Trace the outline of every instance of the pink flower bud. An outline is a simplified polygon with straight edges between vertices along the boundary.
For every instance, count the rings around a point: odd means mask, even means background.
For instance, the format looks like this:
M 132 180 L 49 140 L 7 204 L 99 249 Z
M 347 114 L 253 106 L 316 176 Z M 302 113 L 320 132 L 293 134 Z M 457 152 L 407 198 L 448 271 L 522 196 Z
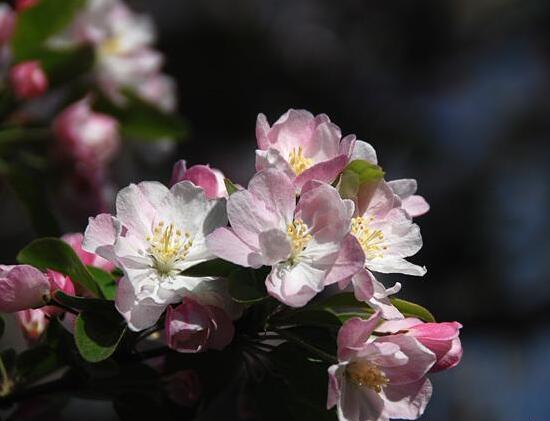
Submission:
M 20 99 L 29 99 L 43 95 L 48 88 L 48 79 L 39 61 L 27 61 L 14 65 L 10 71 L 10 77 L 11 83 L 16 95 Z
M 45 304 L 45 298 L 49 296 L 50 292 L 50 284 L 45 274 L 33 267 L 28 265 L 19 265 L 15 266 L 0 266 L 0 312 L 9 313 L 15 312 L 41 306 Z
M 63 241 L 70 245 L 84 265 L 91 266 L 110 272 L 114 269 L 114 265 L 110 262 L 103 258 L 93 253 L 88 252 L 82 249 L 82 242 L 84 237 L 82 233 L 69 233 L 71 234 L 66 234 L 61 237 Z
M 202 392 L 202 383 L 196 370 L 190 369 L 179 371 L 168 378 L 166 388 L 169 396 L 173 401 L 182 406 L 191 407 L 198 401 Z
M 56 291 L 60 290 L 61 291 L 68 295 L 75 295 L 75 290 L 74 285 L 70 277 L 64 275 L 64 274 L 51 270 L 47 270 L 47 274 L 50 285 L 50 290 L 52 294 Z
M 436 372 L 454 367 L 459 364 L 462 357 L 463 352 L 459 335 L 462 325 L 457 322 L 427 323 L 415 318 L 405 318 L 407 319 L 389 321 L 382 323 L 376 330 L 380 332 L 391 333 L 400 332 L 415 338 L 436 355 L 436 362 L 430 370 L 430 372 Z
M 9 5 L 5 4 L 0 4 L 0 46 L 6 44 L 10 39 L 14 29 L 15 25 L 15 14 L 12 10 Z
M 31 342 L 37 341 L 45 330 L 49 322 L 45 312 L 41 309 L 28 309 L 16 313 L 18 323 L 23 333 L 27 339 Z
M 53 128 L 58 141 L 58 148 L 65 157 L 75 161 L 82 166 L 94 168 L 105 165 L 114 157 L 120 146 L 117 120 L 105 114 L 97 113 L 92 110 L 88 99 L 83 99 L 66 108 L 54 121 Z
M 210 165 L 195 165 L 187 169 L 185 160 L 180 160 L 174 165 L 170 185 L 173 185 L 181 181 L 190 181 L 197 186 L 203 188 L 208 199 L 227 197 L 227 193 L 224 182 L 224 176 L 222 172 L 217 169 L 210 168 Z
M 32 7 L 39 3 L 40 0 L 16 0 L 15 5 L 16 10 L 19 11 L 19 12 Z
M 224 310 L 214 306 L 203 305 L 189 298 L 185 297 L 180 305 L 175 308 L 169 307 L 166 316 L 165 327 L 167 338 L 168 346 L 176 351 L 184 353 L 195 353 L 204 351 L 208 349 L 213 349 L 220 350 L 226 347 L 232 340 L 234 333 L 234 327 L 231 319 Z
M 459 331 L 463 326 L 457 322 L 444 322 L 442 323 L 422 323 L 409 328 L 410 335 L 414 337 L 425 346 L 431 350 L 436 356 L 437 360 L 430 371 L 435 372 L 449 369 L 458 365 L 462 357 L 463 351 L 459 335 Z

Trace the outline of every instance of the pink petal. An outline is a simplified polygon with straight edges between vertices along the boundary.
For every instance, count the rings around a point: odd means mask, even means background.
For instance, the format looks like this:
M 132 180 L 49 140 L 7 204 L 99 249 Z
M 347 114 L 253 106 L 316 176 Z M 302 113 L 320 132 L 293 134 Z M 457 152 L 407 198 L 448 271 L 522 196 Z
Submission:
M 112 262 L 116 262 L 116 257 L 114 253 L 114 245 L 117 237 L 121 231 L 120 223 L 111 215 L 107 214 L 99 214 L 98 216 L 89 218 L 89 222 L 84 234 L 84 238 L 82 242 L 82 249 L 88 252 L 96 254 Z
M 212 316 L 211 322 L 215 325 L 207 344 L 207 348 L 217 350 L 221 350 L 230 344 L 233 339 L 235 332 L 233 322 L 225 311 L 215 306 L 208 306 Z
M 206 238 L 206 244 L 211 253 L 223 259 L 245 267 L 258 267 L 262 265 L 262 261 L 257 251 L 241 240 L 234 232 L 231 228 L 223 227 L 217 229 Z
M 266 279 L 266 287 L 269 294 L 288 306 L 295 307 L 301 307 L 305 305 L 319 292 L 323 289 L 322 281 L 324 273 L 306 264 L 300 263 L 289 269 L 282 268 L 281 265 L 274 266 L 271 272 Z
M 345 322 L 338 333 L 337 341 L 338 347 L 338 359 L 341 361 L 345 361 L 354 357 L 358 350 L 367 345 L 367 340 L 368 340 L 379 321 L 381 316 L 379 312 L 376 312 L 367 320 L 355 317 Z
M 287 234 L 285 232 L 278 229 L 274 229 L 263 232 L 259 235 L 259 243 L 262 257 L 265 265 L 269 265 L 270 266 L 288 259 L 291 253 L 291 244 Z
M 337 258 L 325 279 L 325 285 L 329 285 L 335 283 L 340 282 L 358 273 L 363 269 L 364 261 L 364 253 L 356 238 L 352 235 L 348 234 L 341 243 L 340 247 L 340 251 Z
M 430 206 L 425 199 L 421 196 L 417 195 L 412 196 L 402 200 L 402 206 L 404 210 L 412 217 L 417 217 L 426 214 L 430 210 Z
M 256 128 L 256 135 L 258 147 L 259 149 L 264 150 L 268 149 L 270 145 L 267 137 L 270 129 L 270 127 L 266 117 L 264 114 L 260 113 L 257 117 Z
M 432 344 L 426 343 L 425 345 L 427 346 L 435 352 L 438 359 L 430 371 L 435 372 L 444 370 L 452 368 L 459 364 L 462 358 L 463 353 L 463 349 L 459 338 L 456 338 L 451 341 L 451 345 L 449 349 L 442 355 L 440 355 L 439 349 L 435 349 Z
M 413 420 L 417 419 L 423 414 L 432 394 L 432 386 L 430 381 L 424 378 L 416 382 L 397 386 L 389 385 L 383 389 L 381 395 L 384 401 L 384 407 L 383 416 L 389 418 L 395 418 Z
M 309 168 L 296 177 L 295 184 L 297 190 L 300 191 L 306 182 L 313 180 L 322 181 L 328 183 L 332 183 L 342 171 L 348 163 L 348 158 L 344 155 L 340 155 L 328 160 L 318 163 Z
M 339 384 L 338 373 L 340 366 L 337 364 L 328 367 L 328 375 L 329 381 L 328 385 L 327 402 L 327 408 L 329 410 L 339 402 L 340 396 L 340 389 Z
M 129 328 L 133 331 L 140 331 L 152 326 L 156 323 L 166 308 L 166 305 L 160 305 L 155 303 L 150 297 L 142 300 L 138 300 L 133 286 L 125 275 L 119 280 L 116 295 L 115 304 L 117 309 L 126 320 Z
M 296 209 L 296 216 L 304 221 L 309 228 L 311 233 L 317 242 L 321 243 L 328 242 L 340 242 L 349 233 L 350 225 L 349 209 L 346 203 L 341 199 L 337 190 L 333 187 L 327 184 L 322 184 L 315 188 L 307 188 L 305 192 L 301 196 Z
M 393 385 L 410 383 L 415 382 L 423 378 L 436 361 L 436 355 L 414 338 L 410 336 L 402 334 L 397 334 L 378 338 L 374 341 L 380 343 L 390 342 L 399 346 L 401 351 L 409 358 L 407 364 L 396 367 L 386 367 L 382 369 Z

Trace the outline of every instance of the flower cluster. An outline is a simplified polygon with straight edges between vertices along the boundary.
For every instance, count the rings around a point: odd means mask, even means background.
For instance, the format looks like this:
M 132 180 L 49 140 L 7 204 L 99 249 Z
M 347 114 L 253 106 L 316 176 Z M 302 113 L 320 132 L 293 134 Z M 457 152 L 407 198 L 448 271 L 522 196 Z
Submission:
M 15 1 L 14 10 L 7 4 L 0 4 L 0 91 L 4 105 L 0 110 L 0 120 L 5 127 L 17 126 L 24 140 L 35 136 L 37 126 L 47 125 L 39 134 L 51 141 L 46 157 L 54 156 L 61 179 L 58 195 L 77 213 L 85 216 L 107 210 L 111 205 L 114 193 L 108 169 L 121 150 L 123 139 L 171 142 L 184 131 L 175 128 L 181 124 L 175 113 L 177 105 L 176 85 L 173 79 L 162 72 L 164 57 L 155 47 L 155 27 L 149 16 L 136 13 L 121 0 L 89 0 L 65 4 L 52 0 Z M 128 122 L 136 112 L 138 107 L 141 120 L 138 127 Z M 65 26 L 49 23 L 53 19 L 57 22 L 67 21 Z M 148 124 L 155 125 L 152 131 Z
M 422 248 L 420 229 L 413 219 L 429 211 L 428 203 L 416 193 L 416 181 L 411 179 L 386 181 L 373 147 L 352 135 L 342 136 L 341 130 L 324 114 L 315 116 L 305 110 L 290 110 L 270 126 L 263 113 L 257 117 L 256 171 L 245 188 L 231 183 L 221 172 L 206 165 L 187 166 L 185 160 L 175 164 L 169 187 L 151 180 L 127 186 L 117 194 L 114 214 L 103 213 L 91 218 L 83 236 L 76 234 L 64 237 L 83 264 L 117 274 L 113 304 L 129 329 L 139 335 L 164 330 L 167 347 L 180 353 L 194 353 L 236 347 L 250 339 L 258 348 L 271 350 L 288 341 L 303 346 L 304 340 L 296 341 L 296 325 L 308 327 L 309 320 L 302 315 L 323 312 L 338 326 L 336 356 L 321 350 L 313 343 L 304 348 L 328 362 L 328 408 L 336 407 L 340 421 L 386 420 L 392 418 L 417 419 L 423 412 L 431 396 L 432 385 L 426 375 L 456 366 L 462 357 L 458 323 L 436 323 L 427 310 L 412 304 L 406 307 L 390 296 L 401 290 L 399 282 L 387 287 L 378 274 L 403 274 L 422 277 L 427 270 L 407 260 Z M 20 322 L 29 338 L 36 339 L 59 310 L 55 303 L 71 306 L 65 295 L 84 295 L 90 291 L 77 290 L 75 280 L 50 270 L 45 273 L 26 265 L 1 269 L 2 311 L 20 311 Z M 124 39 L 104 39 L 98 35 L 109 53 L 124 47 Z M 259 325 L 249 326 L 256 306 L 267 314 Z M 76 108 L 67 120 L 73 121 L 86 111 Z M 355 318 L 339 310 L 339 306 L 354 309 Z M 83 22 L 95 16 L 96 9 L 83 14 Z M 84 25 L 86 37 L 96 33 Z

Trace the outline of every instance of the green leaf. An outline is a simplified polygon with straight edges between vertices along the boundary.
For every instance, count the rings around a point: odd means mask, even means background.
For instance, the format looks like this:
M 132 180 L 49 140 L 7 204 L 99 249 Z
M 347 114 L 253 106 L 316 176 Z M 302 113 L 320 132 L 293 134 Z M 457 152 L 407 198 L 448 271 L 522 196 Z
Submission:
M 91 70 L 94 64 L 95 58 L 95 52 L 91 46 L 82 46 L 84 47 L 61 49 L 57 50 L 49 49 L 44 49 L 37 51 L 34 58 L 40 61 L 44 70 L 48 76 L 49 86 L 55 86 L 66 83 Z
M 175 140 L 182 140 L 187 133 L 186 123 L 177 115 L 164 112 L 154 105 L 140 98 L 132 92 L 125 91 L 126 101 L 123 107 L 115 105 L 105 97 L 99 96 L 94 107 L 97 110 L 113 116 L 118 120 L 122 134 L 127 137 L 135 140 L 155 142 L 163 138 L 169 138 Z
M 105 300 L 94 298 L 90 298 L 68 295 L 59 290 L 54 293 L 54 299 L 64 305 L 77 310 L 111 314 L 116 310 L 112 301 Z
M 19 263 L 31 265 L 41 269 L 51 269 L 62 273 L 70 277 L 72 281 L 79 284 L 97 296 L 101 296 L 101 291 L 90 273 L 80 260 L 74 251 L 68 244 L 57 238 L 42 238 L 33 241 L 22 250 L 20 252 L 17 257 Z
M 115 299 L 117 284 L 115 279 L 113 275 L 99 268 L 91 266 L 87 266 L 88 270 L 93 277 L 96 283 L 100 289 L 103 296 L 104 297 L 109 300 L 113 300 Z
M 76 319 L 74 336 L 76 345 L 81 355 L 86 361 L 94 363 L 107 359 L 114 353 L 125 331 L 125 325 L 119 317 L 109 316 L 102 313 L 98 313 L 87 311 L 83 311 Z
M 35 5 L 18 13 L 17 24 L 12 39 L 12 49 L 15 61 L 18 62 L 34 58 L 34 54 L 42 47 L 49 37 L 58 33 L 70 24 L 77 11 L 85 4 L 85 0 L 42 0 Z
M 357 195 L 361 186 L 367 183 L 375 184 L 376 183 L 383 178 L 384 174 L 383 170 L 378 166 L 367 161 L 363 160 L 354 160 L 347 165 L 343 172 L 338 185 L 339 192 L 343 198 L 355 198 Z
M 267 294 L 265 287 L 265 276 L 263 276 L 264 272 L 261 270 L 243 269 L 239 269 L 231 273 L 228 279 L 228 287 L 231 297 L 237 302 L 245 304 L 250 304 L 258 302 L 266 298 Z
M 415 303 L 400 299 L 396 298 L 391 298 L 390 300 L 395 307 L 406 317 L 415 317 L 420 319 L 426 322 L 435 322 L 434 316 L 425 308 Z
M 196 277 L 216 276 L 217 277 L 227 277 L 234 271 L 239 269 L 240 267 L 230 262 L 220 259 L 213 259 L 193 266 L 182 272 L 182 275 Z
M 224 182 L 227 192 L 229 196 L 238 191 L 239 190 L 237 186 L 230 180 L 228 178 L 224 178 Z

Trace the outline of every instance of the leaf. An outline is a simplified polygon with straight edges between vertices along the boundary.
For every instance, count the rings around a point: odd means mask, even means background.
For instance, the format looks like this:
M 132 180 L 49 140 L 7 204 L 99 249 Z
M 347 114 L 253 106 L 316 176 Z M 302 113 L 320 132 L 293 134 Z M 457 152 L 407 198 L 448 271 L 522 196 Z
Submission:
M 58 33 L 70 24 L 77 11 L 85 4 L 85 0 L 42 0 L 35 5 L 18 13 L 17 20 L 17 24 L 12 39 L 12 49 L 15 61 L 18 62 L 34 58 L 34 55 L 51 36 Z
M 57 238 L 42 238 L 33 241 L 18 253 L 17 259 L 19 263 L 31 265 L 41 269 L 51 269 L 62 273 L 70 277 L 72 281 L 78 283 L 89 291 L 97 296 L 101 296 L 101 291 L 90 273 L 80 260 L 74 251 L 68 244 Z
M 433 315 L 425 308 L 415 303 L 400 299 L 396 298 L 391 298 L 390 300 L 395 307 L 406 317 L 415 317 L 420 319 L 426 322 L 434 322 L 436 321 Z
M 105 300 L 94 298 L 88 298 L 68 295 L 59 290 L 54 293 L 54 299 L 64 305 L 77 310 L 94 312 L 99 313 L 106 313 L 107 315 L 111 314 L 116 310 L 112 301 Z
M 228 195 L 231 196 L 231 195 L 239 190 L 237 186 L 230 180 L 228 178 L 224 178 L 224 182 Z
M 99 268 L 91 266 L 87 266 L 88 270 L 93 277 L 96 283 L 100 289 L 103 296 L 108 300 L 113 300 L 115 299 L 117 284 L 112 274 L 105 271 Z
M 125 91 L 126 101 L 123 107 L 114 104 L 103 96 L 99 96 L 95 104 L 94 109 L 105 113 L 111 115 L 117 119 L 120 125 L 121 133 L 125 136 L 136 140 L 153 142 L 165 138 L 169 138 L 175 140 L 182 140 L 185 136 L 187 132 L 186 123 L 177 115 L 164 112 L 154 105 L 140 98 L 132 92 Z
M 232 272 L 239 269 L 240 267 L 230 262 L 220 259 L 213 259 L 193 266 L 182 272 L 182 275 L 196 277 L 214 276 L 219 277 L 225 277 L 229 276 Z
M 64 84 L 91 70 L 94 64 L 95 58 L 95 52 L 91 46 L 82 46 L 84 47 L 60 49 L 59 50 L 47 49 L 43 49 L 36 52 L 34 58 L 40 61 L 43 68 L 47 75 L 50 86 L 55 86 L 60 84 Z
M 98 313 L 87 311 L 82 311 L 76 319 L 74 336 L 76 345 L 81 355 L 86 361 L 94 363 L 107 359 L 114 353 L 125 331 L 125 325 L 119 317 L 107 316 L 102 313 Z
M 237 302 L 245 304 L 250 304 L 258 302 L 266 298 L 267 294 L 265 287 L 265 276 L 261 276 L 262 271 L 243 268 L 235 271 L 230 274 L 228 280 L 228 285 L 229 293 L 233 299 Z
M 367 161 L 363 160 L 354 160 L 347 165 L 342 174 L 338 186 L 339 192 L 343 198 L 355 198 L 357 195 L 361 186 L 366 183 L 376 183 L 383 178 L 384 174 L 383 170 L 378 166 Z

